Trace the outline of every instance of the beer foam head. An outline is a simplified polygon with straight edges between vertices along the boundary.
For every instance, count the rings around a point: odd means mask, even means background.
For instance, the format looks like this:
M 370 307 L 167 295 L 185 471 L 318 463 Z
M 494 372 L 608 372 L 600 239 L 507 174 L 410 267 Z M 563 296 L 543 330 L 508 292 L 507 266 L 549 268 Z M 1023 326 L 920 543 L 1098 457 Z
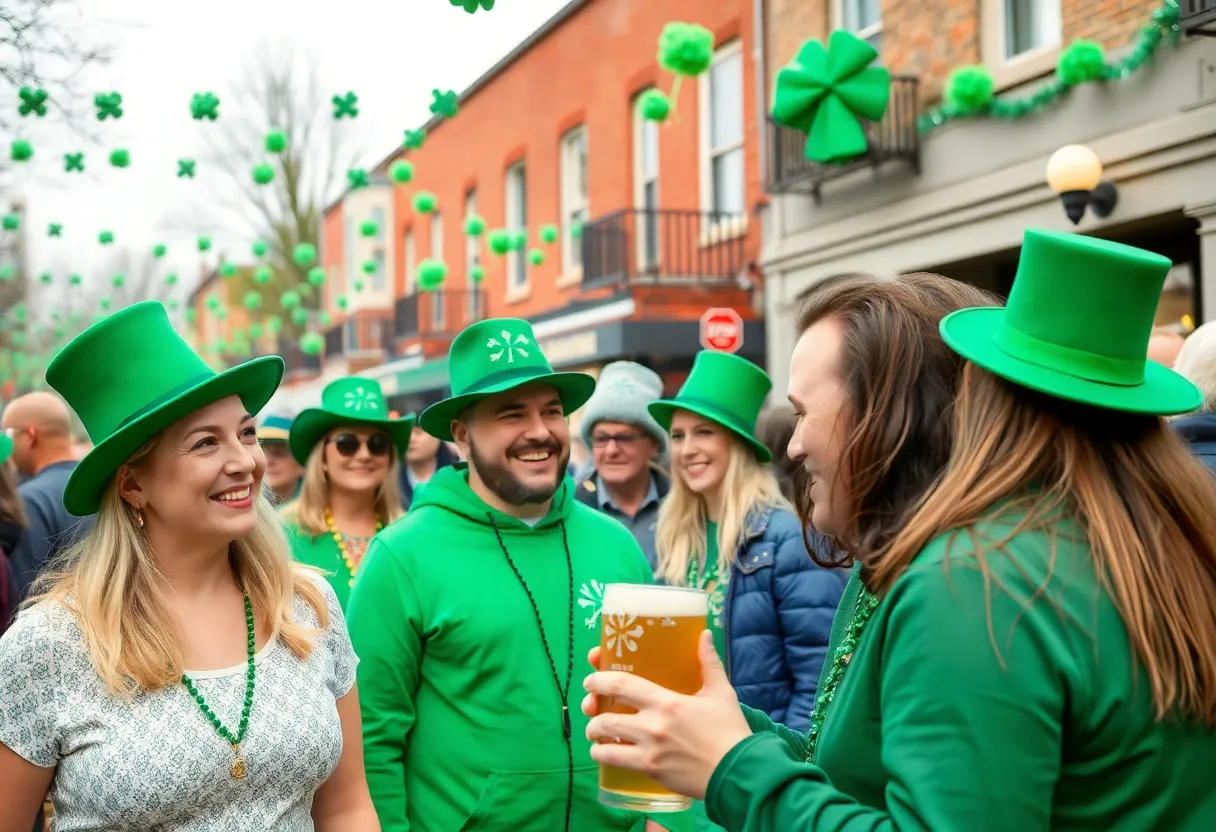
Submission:
M 606 585 L 603 597 L 602 615 L 623 614 L 652 617 L 705 617 L 708 612 L 708 595 L 704 592 L 689 589 L 649 585 L 616 583 Z

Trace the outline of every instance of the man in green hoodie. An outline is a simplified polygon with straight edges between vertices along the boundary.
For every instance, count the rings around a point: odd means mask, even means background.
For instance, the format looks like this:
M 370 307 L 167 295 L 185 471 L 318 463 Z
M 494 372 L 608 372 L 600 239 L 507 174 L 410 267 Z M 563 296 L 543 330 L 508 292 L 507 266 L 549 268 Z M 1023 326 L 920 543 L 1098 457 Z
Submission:
M 567 467 L 571 445 L 567 416 L 591 397 L 595 379 L 582 373 L 553 373 L 524 320 L 498 319 L 475 323 L 454 339 L 448 359 L 453 396 L 425 410 L 418 423 L 435 438 L 456 442 L 469 463 L 438 470 L 407 516 L 379 534 L 369 549 L 347 608 L 351 636 L 360 661 L 358 676 L 369 784 L 384 832 L 426 831 L 640 832 L 646 824 L 644 816 L 606 807 L 598 803 L 597 768 L 590 758 L 581 701 L 585 656 L 599 640 L 603 586 L 611 582 L 650 583 L 651 571 L 631 532 L 613 519 L 576 501 Z

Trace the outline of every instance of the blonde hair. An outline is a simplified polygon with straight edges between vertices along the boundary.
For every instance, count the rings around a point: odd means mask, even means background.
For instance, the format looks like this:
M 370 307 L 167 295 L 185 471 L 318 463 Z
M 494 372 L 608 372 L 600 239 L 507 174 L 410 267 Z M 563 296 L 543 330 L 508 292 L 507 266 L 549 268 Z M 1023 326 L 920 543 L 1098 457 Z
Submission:
M 183 640 L 176 618 L 162 600 L 155 555 L 119 491 L 115 476 L 106 488 L 92 528 L 84 538 L 60 555 L 51 569 L 35 582 L 34 595 L 24 603 L 26 607 L 56 602 L 75 613 L 96 672 L 108 689 L 119 694 L 156 690 L 178 682 L 185 670 Z M 229 559 L 238 585 L 249 596 L 257 621 L 301 660 L 308 659 L 317 638 L 328 625 L 327 603 L 323 592 L 308 574 L 316 570 L 294 563 L 285 534 L 268 499 L 259 495 L 255 501 L 256 526 L 248 535 L 229 543 Z M 316 613 L 319 629 L 301 625 L 293 619 L 293 598 L 298 594 Z M 146 460 L 158 441 L 154 438 L 133 454 L 127 465 L 136 469 Z
M 328 532 L 325 515 L 329 499 L 329 483 L 324 467 L 324 451 L 328 434 L 314 445 L 307 460 L 299 495 L 296 499 L 278 508 L 282 519 L 295 524 L 315 536 Z M 375 497 L 375 512 L 386 526 L 403 516 L 398 480 L 399 476 L 399 462 L 394 449 L 389 452 L 390 464 L 385 480 L 377 489 Z
M 1216 321 L 1200 325 L 1185 341 L 1179 353 L 1173 369 L 1196 385 L 1203 394 L 1202 411 L 1212 412 L 1216 411 Z
M 745 524 L 754 511 L 770 508 L 792 510 L 772 472 L 758 461 L 752 451 L 734 433 L 719 427 L 729 438 L 729 456 L 720 492 L 722 515 L 718 527 L 718 575 L 727 575 L 746 532 Z M 686 586 L 689 563 L 694 560 L 704 565 L 707 553 L 706 525 L 708 514 L 705 498 L 690 489 L 674 469 L 669 492 L 660 507 L 656 530 L 656 547 L 658 558 L 656 577 L 672 586 Z M 676 463 L 674 452 L 672 458 L 673 470 Z

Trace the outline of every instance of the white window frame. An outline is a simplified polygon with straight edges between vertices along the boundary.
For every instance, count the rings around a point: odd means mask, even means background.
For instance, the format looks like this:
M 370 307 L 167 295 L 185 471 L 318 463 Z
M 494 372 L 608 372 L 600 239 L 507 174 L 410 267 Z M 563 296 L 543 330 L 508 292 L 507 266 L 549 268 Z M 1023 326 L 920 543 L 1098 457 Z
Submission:
M 520 160 L 506 169 L 504 176 L 505 227 L 507 232 L 527 231 L 527 173 L 526 160 Z M 510 250 L 507 255 L 507 294 L 508 298 L 526 291 L 531 284 L 527 268 L 526 251 Z M 523 184 L 518 195 L 513 192 L 516 180 Z
M 465 235 L 465 261 L 466 289 L 468 293 L 467 309 L 470 323 L 477 321 L 480 315 L 479 302 L 479 286 L 472 278 L 473 270 L 481 265 L 482 260 L 479 236 Z M 472 216 L 477 215 L 477 192 L 475 188 L 467 192 L 465 198 L 464 216 L 466 221 Z
M 711 147 L 712 97 L 710 82 L 713 66 L 736 56 L 740 56 L 741 90 L 746 86 L 746 61 L 742 59 L 742 40 L 737 38 L 719 47 L 715 52 L 710 69 L 699 77 L 700 122 L 699 126 L 700 166 L 700 185 L 702 210 L 707 214 L 714 211 L 713 159 L 737 149 L 745 153 L 746 131 L 745 120 L 741 123 L 738 142 L 718 148 Z M 723 218 L 713 221 L 707 215 L 703 230 L 702 245 L 713 244 L 727 238 L 741 235 L 746 229 L 746 155 L 744 155 L 744 201 L 739 218 Z M 741 112 L 746 108 L 741 104 Z
M 1017 62 L 1060 46 L 1062 39 L 1062 15 L 1061 0 L 1030 0 L 1036 19 L 1036 40 L 1041 41 L 1025 51 L 1010 55 L 1007 49 L 1007 37 L 1006 22 L 1010 0 L 996 0 L 995 6 L 998 12 L 994 19 L 994 28 L 998 30 L 997 40 L 1000 62 L 1005 64 Z
M 1044 43 L 1038 47 L 1012 57 L 1006 57 L 1005 39 L 1006 0 L 981 0 L 980 16 L 981 24 L 980 41 L 981 59 L 991 70 L 997 91 L 1026 82 L 1049 73 L 1055 68 L 1062 46 L 1062 0 L 1036 0 L 1047 15 L 1043 24 L 1046 35 Z
M 658 123 L 645 118 L 642 109 L 642 93 L 634 99 L 633 114 L 633 160 L 634 204 L 638 214 L 636 241 L 637 271 L 642 274 L 659 265 L 662 257 L 657 218 L 661 203 L 660 189 L 661 169 L 661 135 Z M 655 238 L 653 242 L 654 256 L 652 263 L 647 258 L 646 210 L 650 207 L 646 203 L 646 188 L 652 183 L 654 187 L 654 203 L 653 208 L 656 212 Z M 648 133 L 654 136 L 654 175 L 649 174 L 645 167 L 645 146 Z
M 430 258 L 444 263 L 444 218 L 442 212 L 436 211 L 430 214 Z M 435 330 L 442 332 L 444 325 L 444 290 L 440 289 L 429 293 L 431 300 L 432 324 Z
M 381 292 L 385 291 L 387 287 L 387 255 L 384 247 L 378 246 L 373 251 L 373 258 L 377 264 L 377 271 L 372 276 L 371 287 L 374 291 Z
M 417 264 L 416 253 L 416 241 L 413 226 L 405 230 L 403 242 L 404 294 L 408 296 L 416 293 L 416 268 Z
M 881 5 L 878 22 L 852 32 L 857 37 L 875 46 L 880 54 L 879 62 L 882 56 L 881 39 L 883 28 L 881 9 Z M 863 2 L 863 0 L 833 0 L 831 8 L 832 12 L 833 29 L 848 29 L 845 22 L 845 4 Z
M 579 125 L 562 135 L 560 149 L 561 257 L 562 272 L 566 275 L 581 273 L 583 267 L 581 241 L 573 238 L 570 232 L 575 222 L 586 223 L 590 217 L 587 161 L 589 152 L 588 133 L 585 125 Z M 578 170 L 580 163 L 577 155 L 580 144 L 582 150 L 581 171 Z

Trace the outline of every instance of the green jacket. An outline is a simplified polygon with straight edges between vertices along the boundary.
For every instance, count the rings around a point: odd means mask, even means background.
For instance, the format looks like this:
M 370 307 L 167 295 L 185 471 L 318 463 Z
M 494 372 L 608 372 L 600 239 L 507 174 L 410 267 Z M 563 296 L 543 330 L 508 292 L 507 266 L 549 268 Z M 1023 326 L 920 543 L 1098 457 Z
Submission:
M 568 785 L 567 750 L 563 734 L 562 705 L 529 599 L 503 552 L 504 544 L 535 600 L 548 645 L 563 686 L 570 666 L 569 711 L 575 775 L 571 829 L 577 832 L 641 831 L 645 818 L 598 804 L 598 771 L 585 736 L 587 719 L 580 711 L 588 650 L 600 641 L 599 610 L 605 583 L 651 583 L 651 571 L 631 532 L 615 520 L 574 500 L 569 477 L 558 491 L 548 514 L 534 528 L 491 508 L 468 487 L 466 466 L 438 470 L 405 518 L 384 531 L 373 541 L 350 599 L 348 625 L 357 656 L 368 782 L 384 832 L 477 830 L 481 832 L 564 829 Z M 567 539 L 573 566 L 573 599 L 568 582 L 562 534 Z M 569 656 L 567 622 L 574 609 L 574 654 Z
M 300 562 L 317 568 L 323 571 L 327 580 L 334 590 L 340 605 L 345 611 L 354 580 L 339 551 L 337 544 L 330 533 L 314 535 L 308 530 L 292 523 L 285 526 L 295 559 Z
M 806 738 L 772 723 L 762 714 L 744 709 L 755 734 L 732 749 L 713 774 L 705 800 L 711 817 L 733 832 L 858 832 L 928 830 L 935 832 L 1074 832 L 1211 831 L 1216 815 L 1216 792 L 1210 784 L 1216 765 L 1216 735 L 1200 727 L 1155 721 L 1149 682 L 1132 652 L 1122 619 L 1095 572 L 1086 540 L 1070 523 L 1057 524 L 1054 566 L 1047 532 L 1021 532 L 999 548 L 1020 518 L 1013 517 L 974 527 L 986 550 L 991 582 L 978 569 L 968 534 L 949 534 L 932 541 L 897 582 L 869 622 L 825 722 L 814 766 L 806 761 Z

